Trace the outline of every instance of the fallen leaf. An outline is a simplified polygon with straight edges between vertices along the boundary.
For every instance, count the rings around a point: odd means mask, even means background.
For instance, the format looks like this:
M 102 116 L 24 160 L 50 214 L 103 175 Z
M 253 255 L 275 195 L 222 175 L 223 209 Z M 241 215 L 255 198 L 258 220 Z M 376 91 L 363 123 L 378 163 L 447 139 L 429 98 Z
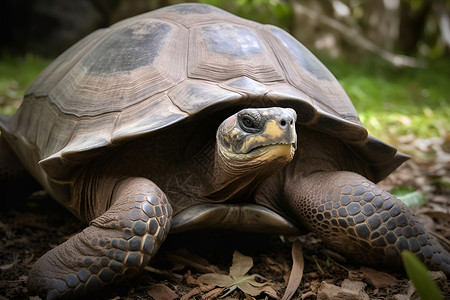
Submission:
M 249 275 L 247 273 L 253 265 L 253 261 L 252 258 L 235 251 L 233 255 L 233 259 L 229 274 L 224 274 L 210 273 L 201 275 L 198 280 L 205 284 L 228 288 L 228 290 L 238 288 L 246 294 L 253 296 L 257 296 L 264 293 L 274 298 L 278 299 L 277 292 L 275 291 L 276 285 L 269 282 L 263 277 L 257 274 Z
M 209 274 L 204 274 L 199 277 L 199 281 L 203 283 L 208 285 L 212 285 L 222 287 L 227 287 L 232 286 L 235 282 L 235 280 L 229 275 L 213 273 L 207 273 Z
M 400 187 L 396 187 L 390 190 L 390 193 L 399 199 L 409 207 L 416 206 L 421 206 L 425 204 L 426 202 L 426 196 L 424 192 L 418 191 L 413 188 L 406 186 L 402 186 Z
M 251 280 L 247 280 L 247 281 L 241 283 L 236 286 L 243 291 L 246 295 L 257 296 L 261 294 L 262 293 L 264 293 L 273 298 L 277 299 L 279 298 L 276 291 L 274 290 L 272 286 L 271 286 L 266 283 L 259 285 L 255 285 L 255 281 Z
M 173 290 L 166 286 L 162 284 L 154 284 L 148 288 L 147 293 L 149 296 L 156 300 L 173 300 L 177 298 L 178 298 L 178 296 Z
M 285 293 L 283 296 L 282 300 L 287 300 L 291 299 L 294 294 L 299 286 L 301 282 L 303 275 L 304 265 L 304 261 L 301 241 L 297 240 L 292 244 L 292 252 L 293 264 L 288 283 Z
M 396 285 L 397 281 L 397 279 L 391 275 L 387 273 L 375 270 L 371 268 L 365 267 L 361 267 L 361 271 L 371 285 L 376 288 L 383 288 Z
M 233 277 L 239 277 L 244 275 L 250 270 L 253 265 L 253 259 L 240 253 L 236 250 L 233 254 L 233 260 L 232 265 L 230 268 L 230 275 Z

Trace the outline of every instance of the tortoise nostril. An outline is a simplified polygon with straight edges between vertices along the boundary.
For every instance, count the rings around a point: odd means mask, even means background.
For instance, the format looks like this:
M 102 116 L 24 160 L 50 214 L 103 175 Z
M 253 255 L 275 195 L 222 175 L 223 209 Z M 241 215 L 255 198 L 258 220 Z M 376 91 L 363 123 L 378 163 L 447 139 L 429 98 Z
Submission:
M 286 119 L 281 119 L 279 123 L 281 127 L 292 126 L 294 122 L 292 118 L 288 118 Z

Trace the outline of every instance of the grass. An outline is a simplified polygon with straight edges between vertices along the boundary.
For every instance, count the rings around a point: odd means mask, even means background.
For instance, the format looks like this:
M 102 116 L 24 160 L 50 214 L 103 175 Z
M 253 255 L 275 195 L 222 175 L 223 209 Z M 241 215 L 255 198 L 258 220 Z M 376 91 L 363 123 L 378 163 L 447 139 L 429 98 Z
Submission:
M 50 62 L 50 60 L 41 58 L 32 54 L 28 54 L 23 57 L 13 56 L 7 53 L 3 53 L 0 57 L 0 113 L 5 114 L 10 114 L 14 113 L 20 103 L 26 88 L 33 80 Z
M 437 136 L 444 136 L 450 132 L 450 60 L 446 59 L 429 62 L 427 67 L 423 69 L 399 69 L 377 59 L 371 58 L 362 61 L 357 65 L 352 65 L 341 61 L 326 59 L 322 60 L 338 79 L 352 100 L 360 116 L 361 120 L 371 134 L 391 142 L 399 136 L 411 135 L 422 138 Z
M 353 64 L 339 60 L 321 57 L 324 63 L 336 76 L 354 103 L 362 121 L 371 134 L 394 144 L 398 136 L 411 135 L 422 138 L 447 135 L 450 131 L 450 59 L 429 62 L 429 67 L 422 69 L 397 69 L 386 63 L 375 58 L 367 58 L 357 64 Z M 4 54 L 0 60 L 0 113 L 11 114 L 16 110 L 26 88 L 37 75 L 50 61 L 30 54 L 23 57 L 16 57 Z

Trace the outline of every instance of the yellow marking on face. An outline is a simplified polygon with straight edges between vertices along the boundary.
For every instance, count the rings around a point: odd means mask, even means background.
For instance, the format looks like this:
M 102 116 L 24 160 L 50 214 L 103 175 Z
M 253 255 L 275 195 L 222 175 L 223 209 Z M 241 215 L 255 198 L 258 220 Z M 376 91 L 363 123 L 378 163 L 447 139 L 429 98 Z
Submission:
M 285 134 L 280 128 L 275 120 L 270 120 L 266 123 L 266 127 L 264 131 L 264 132 L 259 135 L 253 137 L 244 142 L 243 147 L 243 148 L 247 149 L 251 147 L 248 145 L 253 145 L 257 144 L 262 145 L 268 144 L 268 140 L 272 142 L 279 139 L 280 138 Z
M 236 129 L 238 128 L 233 128 L 233 130 L 228 134 L 232 137 L 235 137 L 239 134 L 240 130 Z
M 276 121 L 274 120 L 270 120 L 266 123 L 266 127 L 264 133 L 263 131 L 263 135 L 269 136 L 274 139 L 282 136 L 284 133 L 280 128 Z

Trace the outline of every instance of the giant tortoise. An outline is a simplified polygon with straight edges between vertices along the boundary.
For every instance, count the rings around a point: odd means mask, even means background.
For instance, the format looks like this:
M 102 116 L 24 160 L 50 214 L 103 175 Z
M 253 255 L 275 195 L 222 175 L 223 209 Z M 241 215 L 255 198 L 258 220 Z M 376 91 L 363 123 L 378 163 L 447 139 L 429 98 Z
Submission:
M 154 255 L 169 233 L 204 228 L 222 228 L 290 234 L 306 229 L 317 233 L 330 247 L 367 264 L 401 264 L 400 251 L 407 249 L 414 253 L 430 267 L 450 273 L 450 256 L 402 202 L 376 185 L 408 158 L 394 148 L 369 135 L 361 123 L 351 101 L 331 73 L 300 43 L 280 28 L 243 19 L 209 5 L 197 4 L 181 4 L 160 9 L 121 21 L 108 28 L 95 31 L 67 50 L 45 69 L 28 88 L 22 105 L 15 115 L 0 117 L 2 160 L 0 164 L 0 182 L 5 182 L 24 168 L 60 203 L 90 226 L 39 258 L 27 279 L 30 290 L 49 299 L 92 295 L 103 287 L 138 274 Z

